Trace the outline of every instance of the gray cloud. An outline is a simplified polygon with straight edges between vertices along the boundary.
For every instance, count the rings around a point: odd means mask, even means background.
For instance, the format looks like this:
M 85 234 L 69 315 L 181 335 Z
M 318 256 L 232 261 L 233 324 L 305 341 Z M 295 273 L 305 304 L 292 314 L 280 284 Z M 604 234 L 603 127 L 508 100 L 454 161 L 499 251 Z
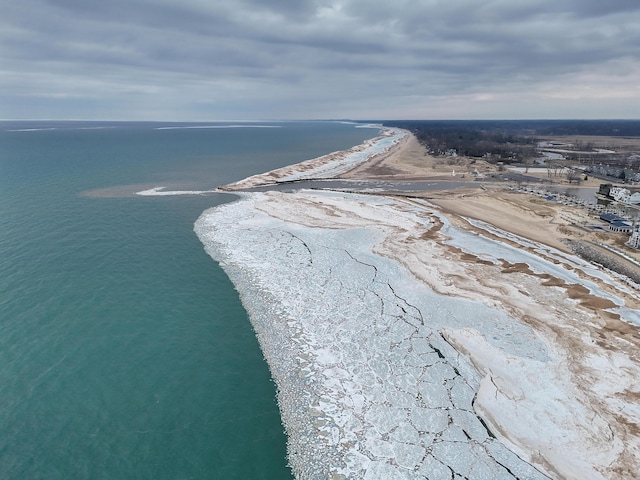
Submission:
M 408 117 L 433 118 L 548 117 L 625 117 L 640 106 L 637 77 L 640 72 L 640 4 L 634 1 L 556 0 L 487 0 L 482 3 L 469 0 L 347 0 L 331 2 L 316 0 L 215 0 L 188 0 L 178 3 L 167 0 L 112 0 L 106 3 L 77 0 L 28 0 L 12 4 L 0 21 L 0 110 L 2 117 L 67 117 L 201 119 L 229 118 Z

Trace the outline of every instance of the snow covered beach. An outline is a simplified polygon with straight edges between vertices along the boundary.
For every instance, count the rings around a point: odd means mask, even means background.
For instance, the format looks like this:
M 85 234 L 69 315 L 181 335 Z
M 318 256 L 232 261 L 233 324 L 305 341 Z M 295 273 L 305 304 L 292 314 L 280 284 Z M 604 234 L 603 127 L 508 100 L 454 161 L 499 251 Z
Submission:
M 637 328 L 631 326 L 638 294 L 613 276 L 559 250 L 460 216 L 453 221 L 434 205 L 419 199 L 326 192 L 293 192 L 241 193 L 241 200 L 208 210 L 194 226 L 208 253 L 222 265 L 241 294 L 278 388 L 278 400 L 289 441 L 289 459 L 297 478 L 488 478 L 631 478 L 639 468 L 638 403 L 640 371 Z M 264 175 L 263 182 L 295 176 L 295 165 L 286 172 Z M 333 173 L 329 159 L 324 158 L 322 170 Z M 299 170 L 309 172 L 308 164 Z
M 308 179 L 329 179 L 345 173 L 362 164 L 371 158 L 376 157 L 388 152 L 408 137 L 408 132 L 395 128 L 383 128 L 379 136 L 346 150 L 335 152 L 266 173 L 252 176 L 235 183 L 220 188 L 228 191 L 245 189 L 259 186 L 298 181 Z

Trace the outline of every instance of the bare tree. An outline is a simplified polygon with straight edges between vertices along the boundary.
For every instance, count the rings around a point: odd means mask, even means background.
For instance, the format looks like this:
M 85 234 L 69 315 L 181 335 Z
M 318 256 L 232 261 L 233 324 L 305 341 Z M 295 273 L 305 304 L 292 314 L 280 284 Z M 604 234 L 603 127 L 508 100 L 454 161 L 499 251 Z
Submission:
M 534 161 L 533 157 L 529 156 L 525 156 L 523 159 L 523 162 L 525 169 L 524 173 L 527 174 L 529 170 L 529 168 L 533 165 Z
M 566 173 L 566 178 L 571 185 L 571 183 L 575 183 L 577 184 L 581 183 L 581 174 L 579 171 L 572 169 L 568 169 Z
M 553 163 L 552 162 L 551 167 L 553 170 L 554 176 L 558 177 L 563 171 L 565 167 L 562 164 L 558 163 Z

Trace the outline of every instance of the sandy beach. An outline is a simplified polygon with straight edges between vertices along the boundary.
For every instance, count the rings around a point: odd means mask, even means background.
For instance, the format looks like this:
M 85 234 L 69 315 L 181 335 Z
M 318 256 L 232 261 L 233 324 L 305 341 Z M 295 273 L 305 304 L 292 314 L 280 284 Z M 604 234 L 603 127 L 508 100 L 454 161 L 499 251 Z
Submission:
M 595 235 L 575 226 L 574 218 L 585 213 L 489 183 L 475 183 L 470 172 L 491 172 L 491 165 L 459 158 L 449 162 L 430 157 L 412 135 L 404 135 L 391 147 L 339 175 L 354 179 L 411 179 L 450 180 L 452 172 L 469 182 L 469 188 L 403 196 L 368 195 L 316 191 L 243 193 L 240 201 L 204 212 L 195 229 L 211 256 L 222 263 L 242 296 L 279 390 L 278 399 L 289 441 L 289 458 L 297 478 L 519 478 L 596 479 L 633 478 L 640 469 L 640 348 L 639 288 L 622 277 L 572 255 L 565 239 L 593 241 Z

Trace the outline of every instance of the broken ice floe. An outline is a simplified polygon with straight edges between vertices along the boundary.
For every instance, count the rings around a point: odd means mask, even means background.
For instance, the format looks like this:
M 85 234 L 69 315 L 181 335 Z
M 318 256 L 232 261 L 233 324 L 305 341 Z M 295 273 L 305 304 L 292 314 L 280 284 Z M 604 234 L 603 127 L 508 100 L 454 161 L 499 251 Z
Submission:
M 387 218 L 392 211 L 381 197 L 374 200 L 381 208 L 372 208 L 373 198 L 348 197 L 352 211 L 349 218 L 335 216 L 336 222 L 326 221 L 326 228 L 315 228 L 281 220 L 263 212 L 265 195 L 253 194 L 243 200 L 208 211 L 197 221 L 196 230 L 209 253 L 223 265 L 241 294 L 278 387 L 279 403 L 289 438 L 289 459 L 298 478 L 355 478 L 378 479 L 407 478 L 475 478 L 482 479 L 545 478 L 543 474 L 508 450 L 486 427 L 472 406 L 482 377 L 447 341 L 441 330 L 471 328 L 479 330 L 493 346 L 515 357 L 543 363 L 547 358 L 546 345 L 525 325 L 478 302 L 439 295 L 420 283 L 395 261 L 371 253 L 372 245 L 383 237 L 373 226 L 384 229 L 385 222 L 410 221 L 411 213 L 397 211 L 393 219 Z M 316 207 L 333 200 L 327 195 L 318 195 Z M 292 199 L 278 208 L 302 208 Z

